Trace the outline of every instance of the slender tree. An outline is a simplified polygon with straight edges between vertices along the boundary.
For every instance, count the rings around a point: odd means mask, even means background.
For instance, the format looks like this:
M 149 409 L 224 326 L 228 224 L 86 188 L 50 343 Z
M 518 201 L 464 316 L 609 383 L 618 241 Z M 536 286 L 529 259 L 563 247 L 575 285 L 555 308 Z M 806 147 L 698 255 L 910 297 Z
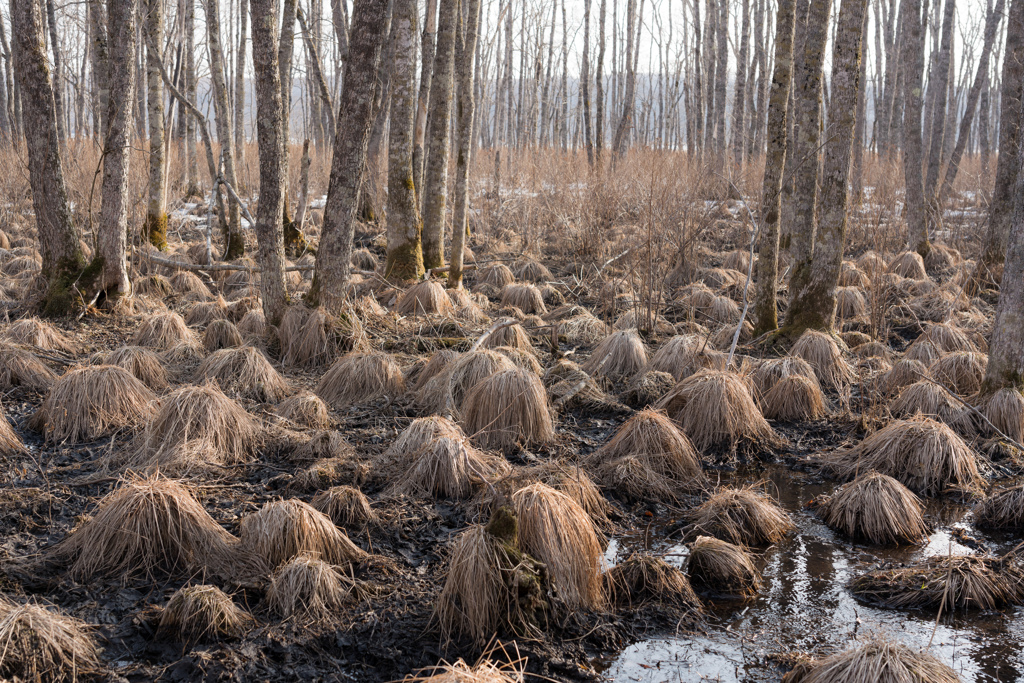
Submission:
M 475 114 L 475 103 L 473 86 L 475 66 L 474 59 L 478 38 L 478 30 L 480 19 L 480 0 L 466 0 L 467 6 L 464 25 L 456 45 L 455 65 L 457 81 L 456 121 L 455 180 L 453 204 L 453 234 L 448 283 L 448 288 L 459 289 L 462 285 L 465 241 L 468 231 L 467 217 L 468 209 L 469 168 L 472 151 L 473 125 Z
M 156 59 L 147 60 L 148 82 L 147 105 L 149 109 L 149 177 L 147 210 L 144 229 L 145 238 L 153 245 L 161 249 L 166 249 L 167 218 L 166 207 L 166 171 L 164 137 L 164 94 L 162 81 Z M 159 56 L 163 45 L 163 0 L 148 0 L 146 4 L 146 13 L 144 29 L 146 38 L 146 49 Z
M 414 150 L 413 154 L 414 174 L 414 181 L 417 187 L 422 187 L 424 166 L 425 146 L 428 112 L 434 64 L 435 48 L 435 41 L 437 34 L 437 22 L 438 0 L 426 0 L 424 20 L 424 26 L 421 37 L 421 62 L 420 83 L 414 127 Z
M 904 31 L 905 83 L 904 91 L 903 162 L 906 191 L 906 208 L 910 247 L 924 257 L 930 252 L 928 211 L 925 204 L 924 185 L 922 170 L 923 155 L 922 128 L 923 87 L 922 83 L 924 67 L 924 40 L 922 20 L 922 0 L 901 0 L 901 11 Z
M 947 97 L 949 93 L 953 27 L 955 19 L 955 0 L 945 0 L 945 6 L 940 47 L 934 67 L 934 82 L 929 86 L 934 94 L 930 126 L 929 153 L 924 188 L 925 195 L 931 204 L 931 212 L 936 216 L 939 209 L 936 204 L 939 176 L 942 162 L 947 113 Z

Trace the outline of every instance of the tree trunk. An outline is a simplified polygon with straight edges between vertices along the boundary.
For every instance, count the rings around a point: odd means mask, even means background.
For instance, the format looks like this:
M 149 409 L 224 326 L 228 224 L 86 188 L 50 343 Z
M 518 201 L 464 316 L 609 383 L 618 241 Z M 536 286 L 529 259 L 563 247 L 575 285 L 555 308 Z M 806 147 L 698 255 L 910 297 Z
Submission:
M 923 104 L 922 91 L 922 82 L 924 67 L 924 40 L 922 24 L 921 0 L 901 0 L 901 13 L 903 17 L 905 71 L 903 141 L 903 161 L 906 190 L 906 208 L 910 248 L 924 257 L 930 252 L 928 213 L 925 203 L 922 167 L 923 156 L 922 127 L 921 117 Z
M 420 83 L 414 129 L 415 133 L 413 157 L 414 173 L 414 181 L 417 187 L 423 187 L 425 144 L 429 105 L 433 73 L 437 24 L 438 0 L 426 0 L 425 11 L 425 24 L 421 38 L 421 70 Z
M 422 237 L 422 248 L 425 269 L 436 268 L 444 265 L 444 247 L 449 151 L 453 90 L 455 37 L 460 11 L 459 0 L 440 0 L 438 34 L 430 93 L 422 205 L 424 207 Z
M 600 171 L 602 165 L 602 154 L 604 146 L 605 93 L 604 88 L 604 64 L 606 39 L 605 35 L 606 7 L 606 0 L 600 0 L 598 49 L 595 85 L 596 95 L 595 130 L 594 136 L 595 144 L 595 163 Z
M 584 137 L 584 143 L 590 168 L 594 167 L 594 154 L 592 133 L 591 108 L 589 89 L 590 73 L 589 61 L 590 57 L 590 24 L 591 0 L 584 0 L 584 34 L 582 50 L 579 92 L 582 110 L 582 118 Z
M 843 257 L 847 222 L 848 182 L 851 152 L 856 121 L 856 103 L 860 86 L 860 79 L 864 21 L 867 11 L 867 0 L 844 0 L 840 10 L 832 59 L 832 73 L 829 136 L 823 146 L 824 162 L 822 172 L 818 222 L 813 241 L 811 266 L 807 269 L 802 261 L 797 263 L 790 284 L 790 303 L 787 310 L 786 331 L 794 339 L 807 328 L 832 332 L 836 306 L 836 293 Z
M 863 191 L 864 152 L 865 144 L 866 115 L 867 67 L 868 61 L 863 43 L 867 37 L 869 12 L 865 9 L 861 33 L 862 37 L 861 60 L 856 106 L 856 120 L 853 139 L 852 200 L 856 207 L 862 203 Z
M 756 333 L 762 334 L 778 327 L 777 302 L 779 227 L 782 182 L 785 170 L 787 139 L 787 110 L 793 72 L 795 8 L 797 0 L 779 0 L 777 12 L 774 68 L 767 117 L 767 148 L 763 181 L 759 246 L 757 291 L 755 303 Z
M 462 286 L 465 240 L 468 233 L 467 217 L 468 205 L 469 166 L 472 148 L 472 136 L 475 107 L 473 87 L 475 67 L 474 63 L 480 18 L 480 0 L 466 0 L 467 6 L 464 28 L 456 45 L 455 66 L 457 78 L 456 127 L 457 134 L 456 145 L 455 192 L 453 200 L 453 234 L 448 282 L 448 288 L 457 289 Z
M 144 236 L 152 245 L 162 250 L 166 248 L 167 221 L 166 204 L 166 172 L 164 148 L 164 96 L 162 82 L 156 60 L 150 59 L 147 63 L 148 75 L 149 141 L 149 177 L 147 211 L 144 229 Z M 163 0 L 148 0 L 145 24 L 146 46 L 148 51 L 160 56 L 163 44 Z
M 98 132 L 101 137 L 105 136 L 106 128 L 105 118 L 108 106 L 109 93 L 108 80 L 108 44 L 106 14 L 105 6 L 102 0 L 89 0 L 89 13 L 93 82 L 94 90 L 96 94 L 94 116 L 94 120 L 98 122 Z
M 185 61 L 184 95 L 192 102 L 197 102 L 197 80 L 195 62 L 194 26 L 195 8 L 195 0 L 184 0 L 184 23 L 185 41 L 184 45 Z M 183 111 L 182 115 L 185 121 L 185 152 L 186 180 L 185 197 L 202 196 L 199 186 L 198 157 L 196 145 L 196 139 L 195 118 Z
M 234 123 L 233 127 L 234 139 L 234 150 L 236 157 L 236 163 L 239 169 L 245 169 L 245 124 L 246 90 L 245 86 L 246 54 L 248 41 L 247 34 L 247 28 L 248 0 L 239 0 L 239 28 L 238 49 L 236 57 L 236 73 L 234 87 Z
M 260 280 L 264 315 L 270 324 L 278 325 L 288 302 L 284 271 L 285 264 L 283 230 L 284 184 L 282 174 L 284 157 L 287 152 L 287 139 L 284 133 L 283 103 L 278 58 L 279 41 L 277 23 L 278 8 L 276 0 L 250 0 L 252 19 L 252 43 L 257 113 L 257 134 L 260 186 L 255 228 L 258 245 L 258 261 L 262 272 Z
M 936 204 L 936 193 L 942 162 L 947 112 L 947 96 L 949 91 L 953 25 L 955 18 L 955 0 L 945 0 L 945 7 L 940 48 L 935 65 L 935 80 L 929 87 L 934 89 L 934 97 L 930 127 L 931 128 L 930 145 L 924 190 L 933 218 L 937 217 L 939 208 Z
M 415 42 L 417 18 L 416 0 L 394 0 L 393 18 L 394 52 L 391 94 L 391 122 L 389 138 L 387 235 L 388 241 L 385 277 L 394 281 L 407 281 L 419 279 L 424 273 L 422 245 L 422 226 L 417 203 L 412 164 L 413 130 L 415 107 Z
M 83 302 L 75 286 L 86 266 L 79 241 L 79 235 L 72 221 L 60 155 L 48 60 L 43 48 L 42 15 L 39 0 L 11 0 L 10 11 L 12 28 L 14 69 L 22 96 L 23 122 L 27 152 L 30 185 L 42 259 L 41 275 L 46 278 L 46 290 L 39 305 L 45 315 L 65 315 L 80 307 Z
M 64 77 L 63 70 L 63 63 L 58 34 L 56 20 L 55 4 L 54 0 L 46 0 L 46 4 L 49 34 L 53 59 L 53 92 L 59 142 L 62 146 L 66 143 L 67 134 L 65 122 L 65 112 L 66 108 L 63 84 Z
M 745 135 L 746 129 L 745 121 L 746 117 L 747 85 L 747 73 L 749 42 L 749 17 L 750 11 L 749 0 L 742 0 L 742 8 L 740 48 L 737 60 L 737 71 L 735 81 L 733 128 L 733 160 L 737 173 L 742 169 L 743 157 L 746 145 Z
M 720 0 L 719 5 L 719 13 L 717 25 L 717 60 L 715 76 L 715 123 L 716 163 L 719 173 L 724 173 L 724 164 L 727 145 L 726 120 L 729 49 L 728 40 L 729 2 L 725 0 Z
M 632 130 L 635 104 L 635 74 L 633 54 L 634 50 L 634 25 L 636 21 L 636 0 L 628 0 L 627 9 L 627 16 L 625 58 L 626 75 L 621 117 L 618 124 L 613 145 L 616 156 L 620 159 L 625 156 L 628 147 L 630 134 Z

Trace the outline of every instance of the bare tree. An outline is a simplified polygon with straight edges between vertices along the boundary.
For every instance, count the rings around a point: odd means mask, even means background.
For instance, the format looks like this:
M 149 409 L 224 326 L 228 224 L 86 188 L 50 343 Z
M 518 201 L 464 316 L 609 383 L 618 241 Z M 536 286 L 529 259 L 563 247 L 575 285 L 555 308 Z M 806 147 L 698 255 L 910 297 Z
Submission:
M 936 216 L 939 209 L 936 203 L 937 184 L 942 163 L 945 130 L 947 117 L 947 97 L 949 92 L 953 26 L 955 18 L 955 0 L 945 0 L 945 9 L 940 47 L 934 67 L 934 81 L 929 87 L 934 96 L 930 126 L 929 153 L 924 188 L 925 195 L 931 204 L 931 212 Z
M 46 0 L 47 19 L 51 48 L 53 56 L 53 93 L 59 142 L 63 145 L 67 137 L 65 121 L 66 105 L 63 90 L 63 58 L 60 48 L 57 26 L 55 6 L 54 0 Z
M 166 206 L 166 173 L 164 139 L 164 94 L 157 60 L 151 59 L 146 61 L 149 74 L 147 102 L 149 110 L 149 180 L 147 210 L 144 232 L 145 237 L 152 245 L 162 249 L 166 248 L 167 219 Z M 146 48 L 152 53 L 159 55 L 163 45 L 163 0 L 148 0 L 144 29 L 146 38 Z
M 739 53 L 737 57 L 737 70 L 735 81 L 733 128 L 733 161 L 737 171 L 742 167 L 745 148 L 746 118 L 748 56 L 749 44 L 749 23 L 750 13 L 749 0 L 742 0 L 742 11 L 740 45 Z
M 414 178 L 417 187 L 422 187 L 423 177 L 425 145 L 428 111 L 434 64 L 435 46 L 435 41 L 437 33 L 437 24 L 438 0 L 426 0 L 425 8 L 424 25 L 421 38 L 421 70 L 420 83 L 414 127 L 414 150 L 413 154 Z
M 635 85 L 636 77 L 633 54 L 636 49 L 634 45 L 634 27 L 637 22 L 637 0 L 628 0 L 627 7 L 626 30 L 625 65 L 625 84 L 621 115 L 615 135 L 613 146 L 616 156 L 620 158 L 625 155 L 629 141 L 629 136 L 632 131 L 635 106 Z
M 922 83 L 924 67 L 924 39 L 922 25 L 922 0 L 901 0 L 901 11 L 904 35 L 903 65 L 905 69 L 903 143 L 903 162 L 906 191 L 906 208 L 910 247 L 924 257 L 930 252 L 928 213 L 925 200 L 922 170 L 923 148 L 921 125 L 922 111 Z
M 238 49 L 236 55 L 236 67 L 235 71 L 233 120 L 234 146 L 237 166 L 242 170 L 245 166 L 245 116 L 246 90 L 245 86 L 246 54 L 248 41 L 247 30 L 248 0 L 239 0 L 239 26 Z

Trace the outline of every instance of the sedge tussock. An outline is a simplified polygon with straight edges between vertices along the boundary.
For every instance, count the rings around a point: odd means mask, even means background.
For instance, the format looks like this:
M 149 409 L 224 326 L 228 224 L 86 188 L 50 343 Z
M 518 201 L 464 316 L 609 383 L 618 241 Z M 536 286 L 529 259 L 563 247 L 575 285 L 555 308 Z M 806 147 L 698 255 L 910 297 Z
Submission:
M 790 350 L 790 356 L 801 358 L 809 363 L 814 370 L 818 381 L 824 389 L 840 393 L 844 392 L 854 378 L 854 373 L 844 357 L 838 341 L 834 337 L 816 330 L 808 329 L 800 337 Z
M 338 611 L 355 602 L 355 583 L 336 567 L 313 554 L 302 553 L 279 566 L 274 572 L 267 590 L 267 600 L 273 610 L 284 619 L 299 614 L 314 620 L 325 620 L 337 615 Z
M 208 354 L 222 349 L 233 348 L 243 346 L 244 338 L 241 332 L 233 323 L 226 319 L 219 319 L 211 322 L 204 331 L 203 340 L 203 347 Z
M 960 678 L 951 668 L 925 650 L 916 650 L 896 641 L 881 637 L 873 636 L 866 642 L 821 660 L 803 664 L 798 675 L 784 677 L 784 683 L 960 683 Z
M 646 409 L 629 418 L 609 441 L 590 456 L 590 464 L 597 472 L 602 483 L 606 488 L 623 492 L 632 498 L 642 500 L 654 497 L 672 501 L 679 493 L 701 488 L 705 480 L 701 467 L 700 457 L 689 440 L 663 412 Z
M 802 358 L 787 356 L 780 358 L 772 358 L 764 360 L 749 374 L 749 379 L 752 386 L 753 396 L 762 407 L 766 406 L 764 399 L 774 386 L 784 378 L 797 375 L 810 379 L 817 385 L 817 379 L 814 370 L 808 362 Z
M 1005 387 L 996 391 L 982 400 L 979 409 L 991 425 L 983 424 L 982 429 L 987 433 L 992 431 L 992 427 L 1019 443 L 1024 439 L 1024 396 L 1016 387 Z
M 163 275 L 156 274 L 136 278 L 133 282 L 133 292 L 138 296 L 149 296 L 159 299 L 161 299 L 169 295 L 173 292 L 171 285 Z
M 783 422 L 812 421 L 821 419 L 826 413 L 825 400 L 816 380 L 800 375 L 791 375 L 781 379 L 768 391 L 761 403 L 764 407 L 764 418 Z
M 678 423 L 697 449 L 702 452 L 709 449 L 734 448 L 740 444 L 776 443 L 778 439 L 754 402 L 747 387 L 738 375 L 725 371 L 702 370 L 678 383 L 655 407 L 663 410 Z
M 609 397 L 595 380 L 588 375 L 574 363 L 569 363 L 575 367 L 565 372 L 547 376 L 550 381 L 547 387 L 547 393 L 554 407 L 562 409 L 586 409 L 594 411 L 615 410 L 615 401 Z
M 513 306 L 528 314 L 535 314 L 542 315 L 548 312 L 540 291 L 534 284 L 508 284 L 502 288 L 500 298 L 501 306 Z
M 869 341 L 858 345 L 852 349 L 852 353 L 859 358 L 881 358 L 890 361 L 893 357 L 892 349 L 887 345 L 881 342 L 875 341 Z
M 212 301 L 203 301 L 193 304 L 188 310 L 185 317 L 186 324 L 190 326 L 202 326 L 207 325 L 215 320 L 226 320 L 229 316 L 229 309 L 226 301 L 222 296 L 218 296 Z
M 1024 528 L 1024 483 L 1019 483 L 1008 488 L 1004 488 L 991 494 L 974 507 L 973 514 L 975 524 L 979 527 L 989 529 L 1017 529 Z
M 500 289 L 505 286 L 515 282 L 515 276 L 510 268 L 504 264 L 498 263 L 481 268 L 478 272 L 476 280 L 477 284 L 486 284 Z
M 456 350 L 444 348 L 431 355 L 430 359 L 418 369 L 414 380 L 410 381 L 411 377 L 406 377 L 406 381 L 410 386 L 411 391 L 418 392 L 425 386 L 427 382 L 445 370 L 448 366 L 459 358 L 460 354 Z
M 251 458 L 251 451 L 264 438 L 261 424 L 235 401 L 224 394 L 216 384 L 207 383 L 202 385 L 187 385 L 173 392 L 161 400 L 159 408 L 153 418 L 135 439 L 130 457 L 132 466 L 155 467 L 180 466 L 188 463 L 180 461 L 182 455 L 194 451 L 185 447 L 194 442 L 209 447 L 204 459 L 218 464 L 227 465 L 246 462 Z
M 57 379 L 57 375 L 36 355 L 30 351 L 0 342 L 0 386 L 7 389 L 19 386 L 38 391 L 46 391 Z
M 904 388 L 896 399 L 889 404 L 889 411 L 894 417 L 901 418 L 922 415 L 930 417 L 949 425 L 962 433 L 969 433 L 974 431 L 970 413 L 942 387 L 930 380 L 922 380 Z
M 234 603 L 231 597 L 215 586 L 198 584 L 182 587 L 173 594 L 161 613 L 157 634 L 162 638 L 169 638 L 188 645 L 203 642 L 211 642 L 240 636 L 254 620 L 248 612 Z
M 544 370 L 533 351 L 532 348 L 523 349 L 510 346 L 494 346 L 493 350 L 506 356 L 518 367 L 533 373 L 540 377 L 543 374 Z
M 749 269 L 751 261 L 749 252 L 742 250 L 734 250 L 727 253 L 722 263 L 723 269 L 745 272 Z
M 897 256 L 891 261 L 886 269 L 886 272 L 893 273 L 905 278 L 909 278 L 915 280 L 924 280 L 928 278 L 923 259 L 918 253 L 911 251 L 906 251 Z
M 376 254 L 365 248 L 353 250 L 351 257 L 351 265 L 358 270 L 371 271 L 376 271 L 379 265 L 379 261 Z
M 259 340 L 264 338 L 267 334 L 268 328 L 265 315 L 260 307 L 247 312 L 236 325 L 237 330 L 245 339 L 254 340 Z
M 721 326 L 709 337 L 709 345 L 717 348 L 726 349 L 730 348 L 736 331 L 737 325 L 734 323 Z M 738 339 L 738 343 L 748 343 L 753 337 L 753 326 L 748 320 L 744 320 L 740 328 L 740 334 Z
M 756 595 L 761 586 L 761 577 L 749 552 L 742 547 L 710 536 L 698 536 L 692 545 L 686 564 L 686 572 L 692 585 L 717 593 L 749 599 Z
M 987 366 L 987 356 L 981 353 L 968 351 L 950 352 L 931 366 L 930 371 L 932 377 L 940 384 L 962 397 L 971 396 L 980 390 Z
M 515 610 L 515 598 L 508 588 L 504 574 L 513 563 L 510 550 L 482 525 L 473 525 L 460 533 L 454 542 L 444 584 L 434 612 L 446 642 L 457 634 L 466 636 L 478 643 L 484 643 L 504 625 L 510 623 Z
M 525 663 L 525 658 L 506 664 L 502 664 L 485 658 L 471 666 L 461 659 L 451 664 L 445 663 L 423 669 L 416 674 L 408 676 L 402 679 L 402 683 L 521 683 L 525 680 L 523 670 Z
M 511 469 L 503 458 L 479 451 L 471 445 L 460 427 L 446 418 L 435 415 L 414 420 L 382 457 L 376 468 L 392 483 L 391 488 L 394 492 L 416 495 L 422 494 L 459 499 L 468 497 L 476 487 L 491 477 L 507 474 Z
M 281 401 L 276 408 L 277 415 L 282 418 L 300 426 L 313 429 L 325 429 L 332 424 L 327 404 L 319 397 L 309 391 L 302 391 Z
M 919 360 L 901 359 L 893 364 L 891 369 L 878 379 L 878 392 L 888 396 L 895 396 L 904 388 L 930 376 L 927 366 Z
M 869 334 L 854 330 L 839 333 L 840 338 L 852 352 L 855 348 L 873 341 L 873 339 Z
M 352 353 L 337 360 L 324 375 L 313 391 L 334 409 L 341 410 L 355 404 L 373 401 L 383 397 L 393 399 L 405 392 L 404 378 L 400 367 L 391 355 L 381 352 Z
M 660 315 L 648 315 L 644 312 L 631 309 L 617 317 L 612 327 L 614 331 L 630 329 L 637 329 L 662 335 L 675 335 L 675 327 L 664 317 Z
M 368 499 L 358 488 L 343 485 L 332 487 L 319 493 L 312 499 L 311 504 L 315 509 L 329 517 L 336 525 L 348 529 L 361 529 L 378 520 L 378 516 L 372 508 Z
M 785 512 L 762 491 L 753 486 L 739 488 L 721 488 L 707 500 L 690 513 L 689 517 L 694 526 L 695 532 L 711 536 L 742 546 L 760 546 L 778 543 L 796 527 Z
M 196 377 L 200 382 L 214 381 L 224 389 L 238 396 L 263 402 L 276 403 L 292 392 L 287 381 L 281 376 L 262 352 L 250 346 L 237 348 L 223 349 L 213 353 L 201 363 L 196 373 Z
M 726 355 L 714 350 L 704 343 L 703 339 L 693 335 L 688 334 L 673 336 L 655 352 L 646 369 L 670 374 L 678 381 L 690 376 L 699 370 L 706 369 L 725 370 Z
M 943 352 L 977 352 L 978 348 L 965 331 L 951 323 L 935 323 L 927 326 L 921 337 L 935 345 Z
M 210 290 L 200 277 L 191 271 L 179 270 L 172 275 L 169 281 L 172 288 L 180 294 L 201 294 L 205 296 L 210 296 Z
M 236 323 L 242 319 L 250 312 L 254 310 L 262 310 L 261 302 L 258 297 L 244 297 L 236 300 L 228 306 L 228 319 Z
M 554 279 L 553 275 L 547 267 L 536 261 L 531 259 L 527 259 L 517 264 L 516 277 L 521 281 L 534 283 L 547 282 Z
M 34 317 L 17 320 L 6 327 L 2 332 L 2 339 L 11 343 L 32 346 L 42 350 L 53 350 L 74 353 L 78 352 L 77 346 L 51 324 Z
M 877 275 L 885 272 L 887 266 L 887 262 L 885 258 L 873 250 L 868 250 L 856 260 L 857 267 L 873 278 Z
M 594 378 L 606 377 L 613 380 L 632 377 L 643 369 L 648 361 L 648 356 L 644 343 L 635 329 L 615 331 L 605 338 L 593 351 L 589 359 L 583 364 L 582 369 Z
M 713 321 L 722 325 L 735 325 L 739 320 L 741 314 L 738 304 L 728 297 L 719 295 L 715 297 L 706 311 L 706 315 Z
M 504 482 L 512 485 L 512 492 L 532 483 L 541 483 L 569 497 L 588 513 L 595 524 L 602 528 L 606 528 L 610 525 L 609 514 L 611 507 L 589 475 L 580 466 L 553 460 L 530 467 L 518 469 L 512 476 L 506 477 Z
M 230 580 L 237 577 L 232 574 L 244 568 L 247 574 L 258 575 L 263 563 L 239 550 L 236 539 L 219 525 L 208 513 L 185 484 L 159 475 L 146 477 L 128 476 L 100 501 L 91 519 L 50 550 L 48 554 L 56 559 L 69 562 L 68 570 L 75 579 L 86 581 L 97 576 L 120 578 L 137 575 L 150 576 L 186 577 L 196 573 L 209 572 Z
M 272 567 L 276 567 L 290 559 L 304 553 L 308 553 L 334 565 L 347 566 L 355 564 L 363 560 L 368 554 L 350 540 L 346 533 L 336 527 L 331 519 L 305 502 L 295 499 L 266 502 L 258 511 L 241 519 L 239 530 L 242 545 L 255 555 L 264 558 Z
M 947 555 L 933 557 L 895 569 L 886 567 L 866 572 L 851 581 L 850 590 L 860 599 L 892 608 L 937 608 L 942 604 L 947 611 L 976 609 L 987 610 L 1023 604 L 1024 600 L 1024 573 L 1017 565 L 1012 555 L 1003 558 Z
M 942 350 L 935 344 L 926 340 L 921 336 L 908 347 L 903 356 L 904 359 L 921 361 L 925 366 L 929 366 L 941 358 L 944 354 Z
M 0 675 L 4 680 L 21 681 L 45 681 L 55 683 L 78 680 L 90 677 L 101 669 L 100 650 L 87 623 L 64 614 L 56 609 L 33 603 L 21 604 L 0 595 L 0 642 L 4 645 L 0 653 Z
M 916 416 L 907 419 L 896 421 L 866 437 L 860 444 L 839 452 L 825 461 L 826 467 L 843 479 L 853 478 L 857 473 L 873 469 L 896 479 L 920 496 L 937 496 L 950 489 L 968 493 L 980 491 L 984 485 L 973 451 L 949 426 L 926 417 Z
M 851 538 L 862 539 L 877 545 L 919 544 L 925 539 L 930 530 L 923 517 L 924 507 L 920 499 L 896 479 L 877 472 L 871 471 L 840 487 L 821 503 L 816 511 L 827 526 Z
M 622 396 L 624 401 L 633 408 L 640 409 L 645 408 L 656 403 L 676 385 L 676 379 L 673 375 L 666 372 L 652 371 L 644 371 L 639 373 L 628 383 Z
M 130 373 L 152 390 L 159 391 L 166 389 L 169 385 L 168 374 L 159 357 L 152 350 L 138 346 L 125 345 L 107 353 L 100 354 L 101 364 L 121 367 Z
M 546 565 L 552 583 L 564 603 L 570 608 L 600 608 L 606 603 L 600 572 L 604 542 L 587 512 L 568 496 L 546 485 L 538 483 L 519 490 L 511 497 L 518 522 L 519 543 L 523 550 Z
M 564 319 L 558 322 L 558 336 L 564 336 L 566 341 L 571 344 L 591 345 L 599 342 L 606 337 L 609 331 L 607 325 L 584 308 L 580 313 Z
M 196 347 L 200 346 L 198 336 L 186 324 L 183 318 L 176 312 L 170 311 L 149 317 L 144 320 L 131 338 L 131 345 L 148 347 L 162 351 L 166 351 L 181 344 L 187 344 Z
M 8 419 L 5 414 L 1 405 L 0 408 L 0 454 L 6 455 L 10 455 L 23 453 L 27 450 Z
M 362 346 L 365 335 L 362 325 L 357 316 L 347 313 L 335 317 L 320 308 L 311 311 L 299 306 L 291 306 L 284 315 L 279 330 L 279 335 L 282 352 L 282 361 L 284 365 L 302 367 L 310 369 L 324 367 L 331 363 L 340 355 Z
M 868 312 L 868 304 L 863 292 L 857 287 L 847 286 L 836 287 L 837 307 L 837 314 L 841 320 L 852 320 L 862 318 L 866 316 Z
M 943 272 L 951 269 L 962 262 L 963 258 L 957 249 L 941 243 L 931 243 L 928 255 L 924 257 L 924 261 L 926 268 L 929 272 Z
M 499 347 L 507 347 L 532 352 L 532 345 L 528 334 L 522 325 L 517 323 L 509 325 L 504 325 L 496 329 L 484 339 L 480 348 L 491 349 L 496 349 Z
M 635 608 L 648 603 L 656 603 L 699 614 L 703 611 L 703 605 L 695 594 L 685 573 L 655 556 L 633 553 L 629 557 L 606 572 L 604 577 L 608 592 L 617 606 Z
M 554 439 L 554 429 L 546 392 L 537 375 L 518 368 L 513 368 L 493 374 L 476 384 L 466 395 L 463 403 L 467 405 L 459 422 L 466 432 L 483 448 L 504 449 L 513 447 L 518 444 L 527 445 L 546 444 Z
M 33 428 L 45 434 L 48 443 L 57 443 L 90 441 L 140 423 L 153 415 L 155 396 L 145 384 L 121 367 L 108 365 L 73 367 L 53 385 L 39 410 L 33 416 L 30 423 Z
M 287 442 L 292 437 L 297 437 L 297 443 L 286 444 L 284 450 L 290 450 L 289 460 L 298 464 L 307 464 L 322 460 L 334 460 L 338 461 L 355 458 L 355 450 L 338 431 L 321 430 L 311 435 L 297 434 L 285 431 L 278 437 Z
M 495 373 L 516 368 L 515 364 L 505 355 L 488 349 L 479 349 L 462 354 L 431 379 L 425 382 L 417 394 L 415 404 L 422 411 L 428 413 L 456 413 L 460 411 L 466 396 L 477 384 Z
M 400 316 L 418 316 L 438 314 L 448 316 L 454 315 L 454 307 L 443 286 L 439 281 L 427 279 L 410 286 L 400 297 L 395 310 Z
M 856 288 L 860 290 L 867 290 L 871 285 L 871 279 L 865 272 L 849 261 L 844 261 L 839 280 L 839 286 L 846 287 Z

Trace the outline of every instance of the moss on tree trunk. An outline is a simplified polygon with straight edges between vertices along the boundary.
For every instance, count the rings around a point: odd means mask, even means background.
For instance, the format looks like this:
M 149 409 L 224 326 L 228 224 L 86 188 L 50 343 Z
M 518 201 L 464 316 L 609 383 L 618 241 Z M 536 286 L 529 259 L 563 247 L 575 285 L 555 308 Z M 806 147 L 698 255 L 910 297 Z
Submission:
M 167 247 L 167 239 L 168 215 L 165 213 L 158 215 L 148 214 L 145 223 L 143 233 L 148 242 L 162 251 L 165 251 Z

